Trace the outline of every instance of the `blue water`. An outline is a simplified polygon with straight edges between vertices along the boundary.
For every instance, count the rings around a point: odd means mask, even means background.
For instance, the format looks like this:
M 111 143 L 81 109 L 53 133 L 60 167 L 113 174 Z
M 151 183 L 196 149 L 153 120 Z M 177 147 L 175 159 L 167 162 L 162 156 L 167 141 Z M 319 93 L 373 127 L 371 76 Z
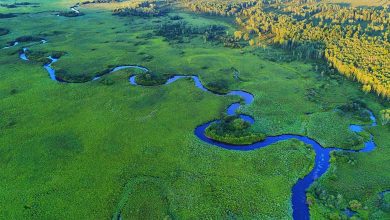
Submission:
M 44 67 L 47 71 L 48 72 L 51 79 L 51 80 L 58 81 L 58 80 L 55 74 L 55 70 L 51 67 L 52 64 L 58 61 L 59 60 L 51 57 L 47 57 L 52 61 L 49 64 L 45 65 L 44 66 Z
M 27 48 L 23 48 L 23 51 L 20 55 L 20 59 L 25 60 L 23 61 L 28 61 L 28 59 L 26 55 L 26 51 L 29 50 Z
M 360 132 L 364 131 L 363 127 L 359 125 L 350 125 L 350 127 L 349 127 L 351 131 L 356 132 Z
M 312 147 L 316 154 L 313 169 L 303 178 L 298 180 L 292 188 L 292 198 L 291 198 L 293 213 L 293 218 L 296 220 L 306 220 L 310 219 L 309 207 L 306 202 L 306 192 L 312 184 L 326 172 L 330 165 L 330 152 L 335 151 L 344 151 L 353 153 L 360 152 L 369 152 L 375 149 L 376 145 L 371 134 L 370 140 L 366 142 L 364 148 L 358 151 L 350 150 L 345 150 L 337 148 L 324 148 L 314 140 L 304 136 L 289 134 L 268 137 L 264 140 L 250 145 L 233 145 L 220 142 L 210 139 L 205 135 L 205 131 L 208 126 L 215 121 L 211 121 L 196 127 L 194 133 L 198 138 L 208 144 L 229 150 L 244 151 L 250 151 L 266 147 L 281 141 L 284 141 L 294 139 L 299 140 Z M 242 107 L 242 104 L 249 105 L 253 103 L 254 99 L 253 95 L 244 91 L 239 90 L 235 91 L 231 91 L 223 96 L 239 96 L 243 102 L 232 103 L 227 109 L 227 115 L 236 115 L 238 110 Z M 192 78 L 196 87 L 203 91 L 212 93 L 216 95 L 220 95 L 222 94 L 217 94 L 205 88 L 200 80 L 197 76 L 185 76 L 177 75 L 168 79 L 165 85 L 170 84 L 184 78 Z M 55 75 L 55 70 L 50 66 L 59 60 L 51 57 L 48 58 L 52 61 L 44 67 L 48 72 L 52 80 L 58 81 Z M 112 73 L 123 69 L 132 68 L 136 68 L 144 71 L 148 71 L 148 69 L 144 67 L 133 65 L 129 65 L 127 66 L 119 66 L 112 69 L 109 73 Z M 239 117 L 252 124 L 256 121 L 250 115 L 239 114 Z M 351 125 L 350 130 L 354 132 L 361 132 L 365 129 L 363 126 L 355 125 Z M 372 120 L 371 126 L 376 126 L 377 124 L 376 119 L 372 112 L 369 110 L 371 122 Z M 132 75 L 129 79 L 130 85 L 137 85 L 136 80 L 136 76 Z M 27 61 L 28 59 L 23 52 L 24 55 L 21 54 L 20 58 Z M 98 79 L 102 76 L 97 76 L 92 79 L 94 80 Z M 22 51 L 26 52 L 27 48 Z
M 343 212 L 350 218 L 356 214 L 357 212 L 351 210 L 351 209 L 348 208 Z

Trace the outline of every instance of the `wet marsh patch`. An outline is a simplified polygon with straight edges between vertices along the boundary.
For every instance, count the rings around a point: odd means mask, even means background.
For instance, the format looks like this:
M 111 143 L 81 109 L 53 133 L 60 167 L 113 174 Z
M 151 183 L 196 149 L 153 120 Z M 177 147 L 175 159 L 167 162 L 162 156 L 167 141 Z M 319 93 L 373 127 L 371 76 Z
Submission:
M 2 36 L 6 35 L 10 33 L 10 30 L 5 28 L 0 28 L 0 36 Z
M 83 152 L 84 148 L 84 147 L 81 141 L 78 136 L 74 132 L 68 131 L 70 132 L 59 133 L 52 135 L 48 135 L 44 137 L 42 141 L 46 147 L 47 154 L 51 157 L 64 159 L 73 157 Z
M 142 219 L 163 219 L 170 218 L 169 216 L 170 212 L 168 195 L 165 188 L 165 183 L 163 183 L 164 180 L 157 178 L 151 178 L 139 181 L 132 184 L 130 192 L 126 196 L 128 197 L 126 202 L 120 211 L 120 214 L 123 219 L 131 218 Z
M 7 3 L 0 4 L 0 7 L 8 8 L 9 9 L 23 7 L 39 7 L 40 5 L 40 3 L 24 2 L 18 2 L 14 1 L 16 2 L 11 4 L 5 4 Z
M 17 17 L 17 14 L 11 13 L 0 13 L 0 19 L 4 19 Z

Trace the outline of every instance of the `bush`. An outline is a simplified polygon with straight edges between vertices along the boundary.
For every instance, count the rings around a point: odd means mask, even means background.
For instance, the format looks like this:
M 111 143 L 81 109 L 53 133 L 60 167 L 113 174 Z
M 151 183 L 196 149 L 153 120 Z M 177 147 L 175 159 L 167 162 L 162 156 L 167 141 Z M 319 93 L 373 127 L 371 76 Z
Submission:
M 349 206 L 352 211 L 357 211 L 362 208 L 362 204 L 357 200 L 353 200 L 349 202 Z
M 13 45 L 17 42 L 38 42 L 43 40 L 45 39 L 41 37 L 26 35 L 28 36 L 22 36 L 15 39 L 14 41 L 8 42 L 8 45 L 12 46 Z
M 155 17 L 162 16 L 168 13 L 169 9 L 160 3 L 155 4 L 147 1 L 145 1 L 135 5 L 124 8 L 119 8 L 114 10 L 113 14 L 115 15 L 122 16 L 130 16 L 149 17 Z

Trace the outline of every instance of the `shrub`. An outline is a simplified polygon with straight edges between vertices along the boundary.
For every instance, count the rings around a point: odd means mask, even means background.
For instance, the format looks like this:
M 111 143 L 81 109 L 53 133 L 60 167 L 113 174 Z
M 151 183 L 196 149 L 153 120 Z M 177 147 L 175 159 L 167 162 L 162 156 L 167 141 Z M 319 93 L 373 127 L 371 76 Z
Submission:
M 362 204 L 357 200 L 353 200 L 349 202 L 349 206 L 352 211 L 357 211 L 362 208 Z

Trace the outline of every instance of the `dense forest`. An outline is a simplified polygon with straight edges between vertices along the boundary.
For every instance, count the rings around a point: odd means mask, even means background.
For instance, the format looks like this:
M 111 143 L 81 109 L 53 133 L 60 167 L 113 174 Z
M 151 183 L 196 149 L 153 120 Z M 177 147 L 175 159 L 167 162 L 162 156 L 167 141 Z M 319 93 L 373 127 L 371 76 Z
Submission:
M 389 25 L 390 21 L 388 4 L 381 7 L 365 7 L 358 8 L 337 4 L 331 4 L 308 0 L 275 0 L 253 1 L 215 1 L 193 0 L 183 0 L 184 5 L 193 11 L 228 16 L 235 16 L 237 24 L 242 28 L 234 33 L 235 40 L 246 40 L 250 45 L 264 46 L 269 42 L 290 51 L 298 58 L 313 59 L 325 59 L 329 62 L 330 66 L 346 76 L 361 83 L 365 92 L 373 91 L 385 98 L 390 98 L 390 60 Z

